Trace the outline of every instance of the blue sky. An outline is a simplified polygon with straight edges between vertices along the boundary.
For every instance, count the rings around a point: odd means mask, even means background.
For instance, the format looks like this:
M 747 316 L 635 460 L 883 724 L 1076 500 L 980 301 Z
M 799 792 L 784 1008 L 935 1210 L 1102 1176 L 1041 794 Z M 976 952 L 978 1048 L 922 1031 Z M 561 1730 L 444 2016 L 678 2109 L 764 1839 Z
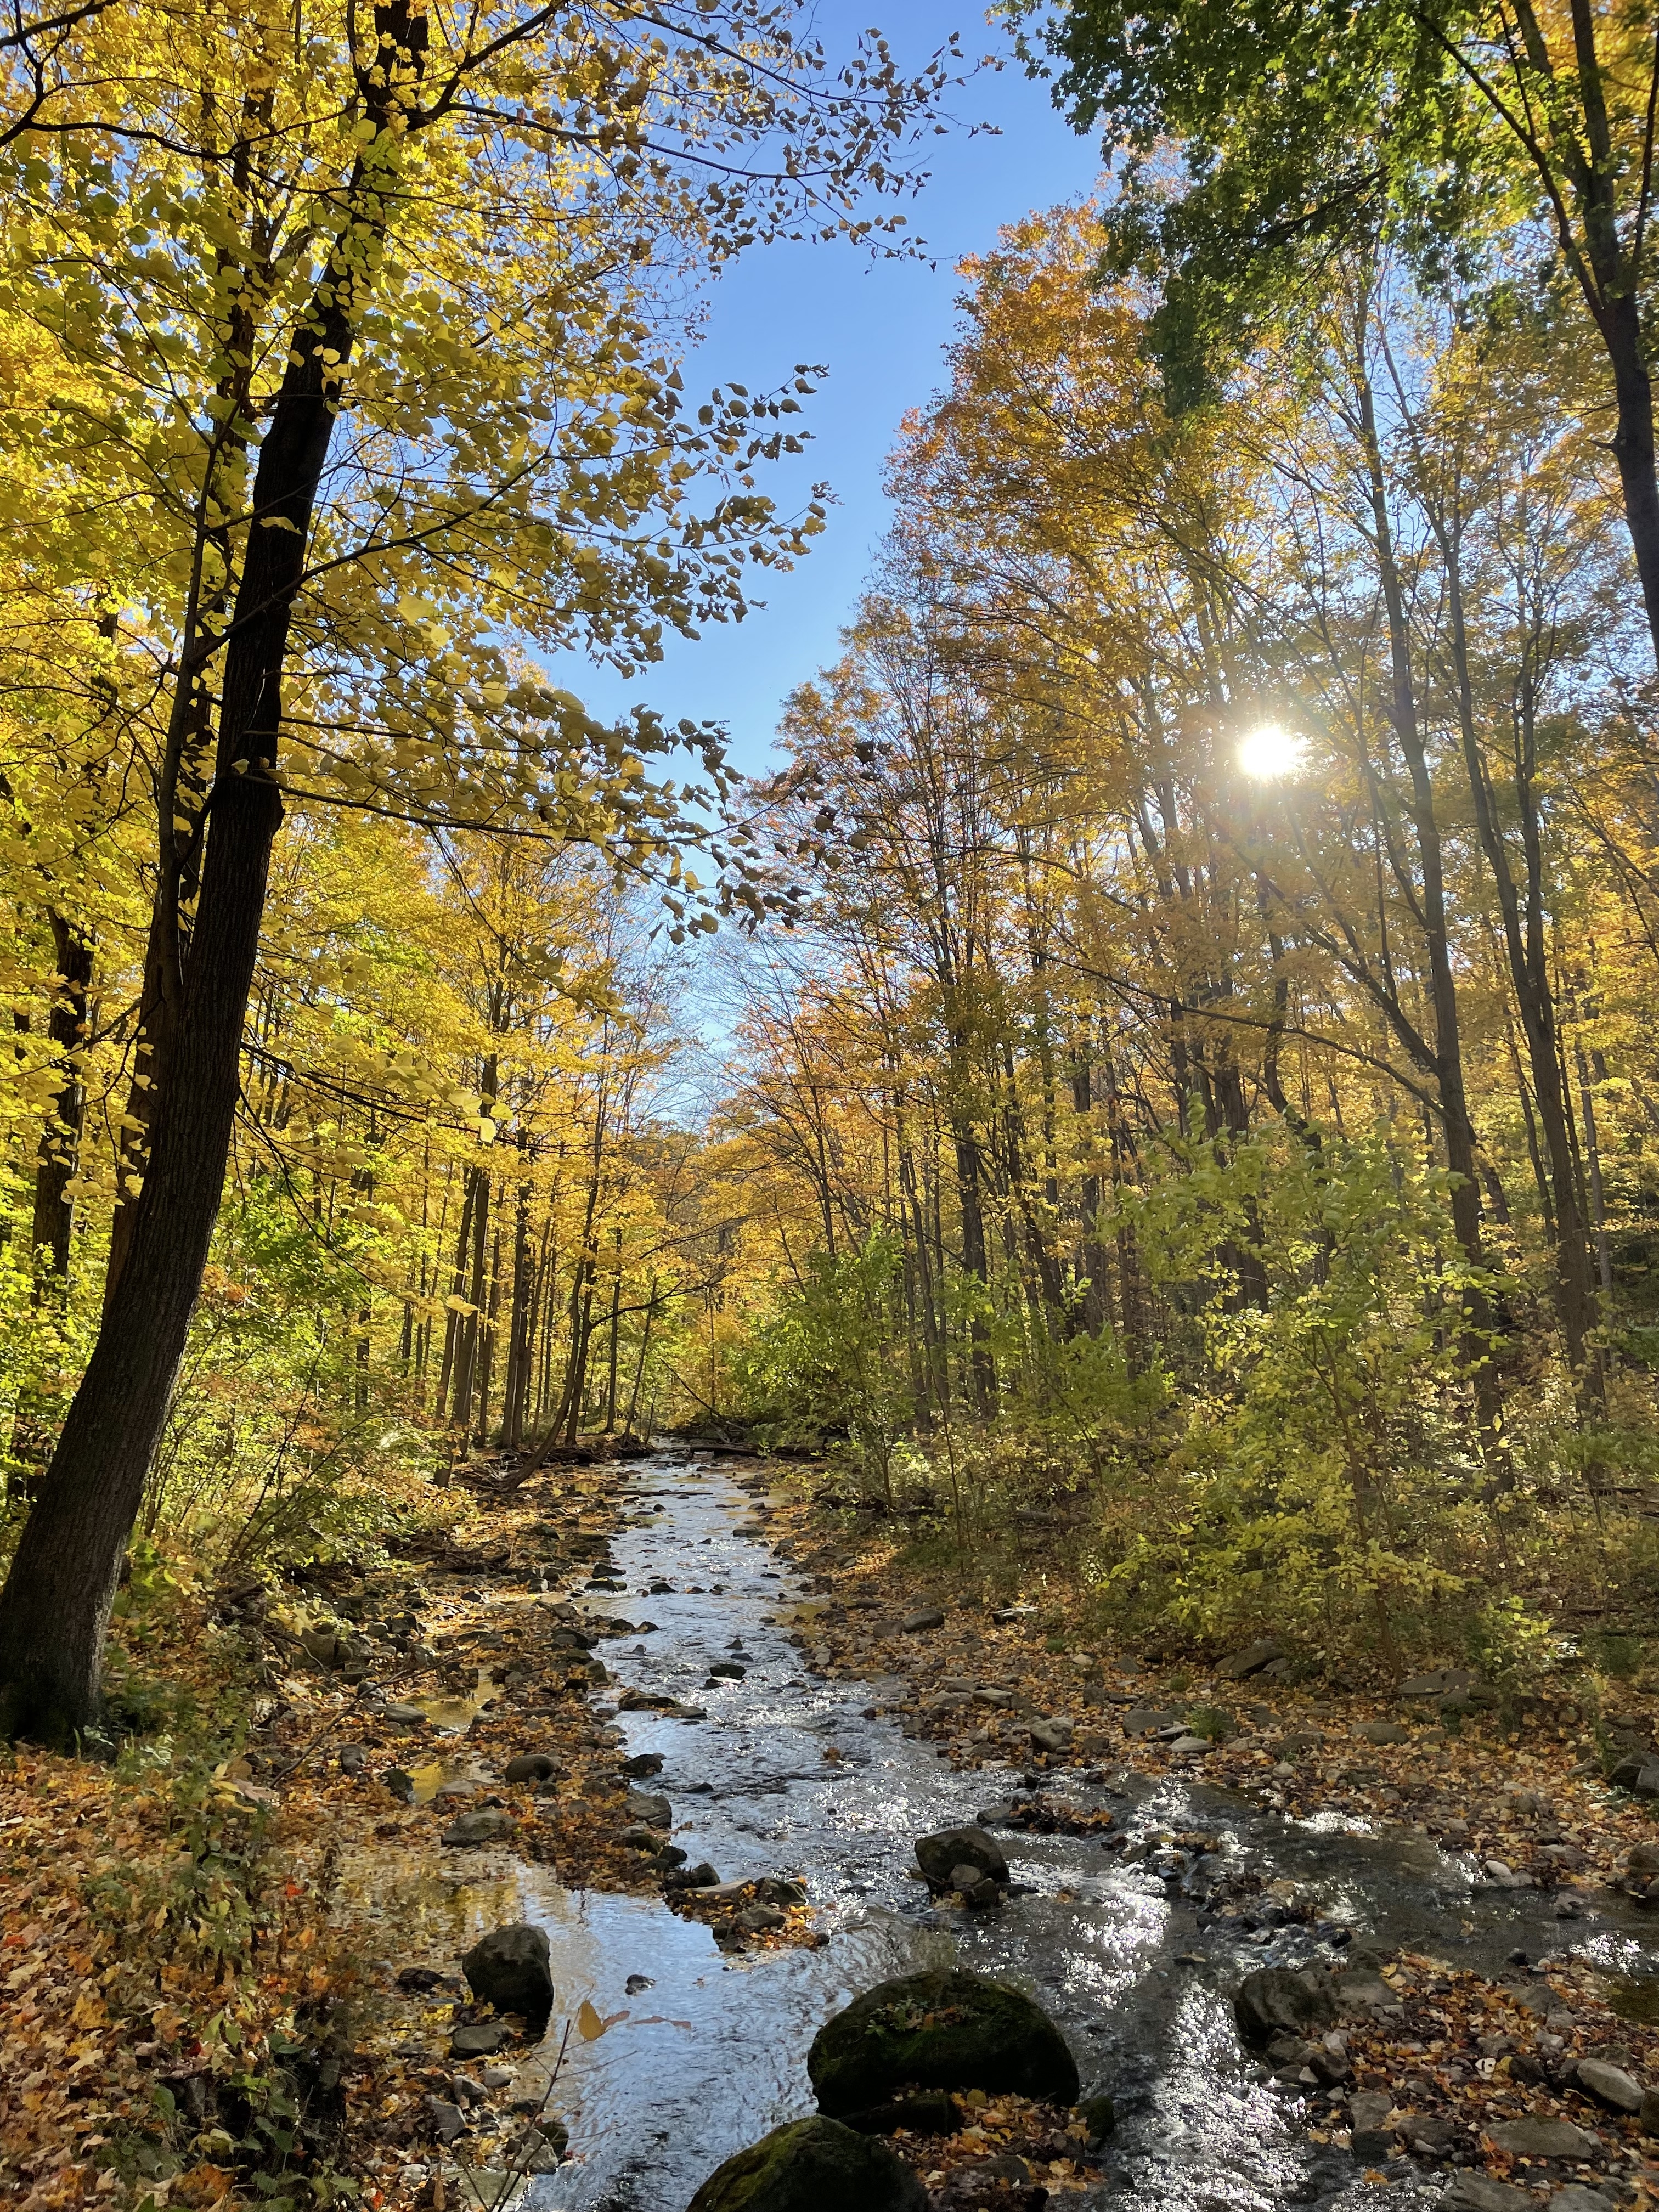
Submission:
M 880 262 L 847 243 L 752 252 L 714 288 L 705 339 L 686 370 L 687 391 L 733 379 L 757 391 L 783 384 L 797 362 L 823 362 L 830 374 L 799 420 L 812 435 L 803 460 L 763 473 L 763 487 L 787 510 L 802 506 L 813 481 L 828 481 L 836 496 L 824 532 L 794 572 L 765 579 L 767 605 L 739 625 L 713 627 L 696 643 L 676 640 L 655 668 L 629 683 L 592 669 L 560 674 L 602 716 L 644 701 L 672 718 L 717 719 L 730 727 L 736 763 L 750 773 L 764 764 L 784 696 L 834 656 L 888 518 L 880 481 L 902 414 L 938 390 L 961 286 L 957 263 L 993 245 L 1001 225 L 1090 190 L 1097 167 L 1094 147 L 1072 132 L 1051 105 L 1048 90 L 1011 60 L 1000 72 L 984 72 L 951 99 L 963 126 L 929 143 L 930 185 L 904 208 L 911 227 L 927 240 L 933 267 L 912 260 Z M 886 33 L 901 64 L 916 65 L 956 30 L 967 56 L 1006 49 L 1005 35 L 960 0 L 823 0 L 815 14 L 832 61 L 872 22 Z M 1001 135 L 969 135 L 968 124 L 993 123 Z

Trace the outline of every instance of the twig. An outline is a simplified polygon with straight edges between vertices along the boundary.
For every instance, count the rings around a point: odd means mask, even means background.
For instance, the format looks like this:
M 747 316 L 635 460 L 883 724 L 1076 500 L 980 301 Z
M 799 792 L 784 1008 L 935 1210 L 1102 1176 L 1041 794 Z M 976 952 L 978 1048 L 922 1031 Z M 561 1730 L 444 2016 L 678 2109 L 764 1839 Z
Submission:
M 530 2159 L 534 2155 L 537 2142 L 536 2123 L 539 2120 L 557 2081 L 565 2059 L 573 2025 L 568 2018 L 564 2025 L 558 2051 L 541 2100 L 526 2122 L 524 2142 L 507 2171 L 507 2188 L 488 2202 L 472 2179 L 473 2168 L 456 2164 L 456 2174 L 470 2190 L 481 2212 L 488 2212 L 504 2204 L 511 2189 L 528 2177 Z

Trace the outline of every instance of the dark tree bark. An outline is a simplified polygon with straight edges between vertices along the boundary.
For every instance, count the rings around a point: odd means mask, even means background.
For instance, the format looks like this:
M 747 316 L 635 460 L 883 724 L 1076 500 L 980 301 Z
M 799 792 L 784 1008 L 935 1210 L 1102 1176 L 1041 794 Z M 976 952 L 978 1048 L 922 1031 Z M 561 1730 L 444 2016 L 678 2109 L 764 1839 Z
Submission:
M 1625 297 L 1611 303 L 1603 321 L 1603 333 L 1613 373 L 1617 411 L 1613 450 L 1619 468 L 1624 507 L 1656 657 L 1659 660 L 1659 471 L 1656 467 L 1654 406 L 1651 380 L 1643 357 L 1637 301 Z
M 1097 1141 L 1093 1121 L 1092 1071 L 1086 1041 L 1080 1040 L 1072 1069 L 1073 1105 L 1085 1132 L 1082 1141 L 1091 1164 L 1082 1178 L 1079 1194 L 1080 1237 L 1077 1263 L 1080 1282 L 1082 1327 L 1090 1336 L 1098 1338 L 1110 1323 L 1110 1285 L 1106 1252 L 1098 1231 L 1104 1194 L 1102 1179 L 1092 1165 Z
M 86 1102 L 79 1056 L 86 1040 L 88 996 L 93 972 L 94 948 L 88 939 L 58 909 L 50 910 L 57 977 L 47 1025 L 59 1082 L 38 1148 L 31 1232 L 36 1299 L 63 1295 L 68 1287 L 73 1212 L 69 1188 L 77 1167 Z
M 120 1566 L 173 1394 L 220 1204 L 240 1085 L 241 1047 L 267 888 L 271 846 L 283 811 L 276 781 L 282 682 L 294 599 L 301 582 L 318 489 L 330 446 L 368 269 L 367 252 L 385 232 L 382 156 L 367 148 L 356 164 L 329 262 L 293 343 L 255 474 L 250 529 L 226 651 L 214 776 L 206 805 L 200 892 L 166 1083 L 158 1089 L 148 1164 L 125 1262 L 112 1283 L 95 1346 L 0 1596 L 0 1733 L 64 1740 L 89 1729 L 100 1716 L 102 1655 Z M 404 51 L 425 32 L 402 5 L 376 11 L 376 26 Z M 384 70 L 379 88 L 363 73 L 371 112 L 391 113 Z

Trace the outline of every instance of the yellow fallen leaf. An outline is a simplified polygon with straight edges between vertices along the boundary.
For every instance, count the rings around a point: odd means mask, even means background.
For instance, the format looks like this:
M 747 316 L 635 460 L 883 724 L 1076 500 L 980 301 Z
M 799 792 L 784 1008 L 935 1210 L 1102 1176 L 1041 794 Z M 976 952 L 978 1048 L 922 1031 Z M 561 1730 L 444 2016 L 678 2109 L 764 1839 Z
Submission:
M 605 2033 L 607 2022 L 599 2016 L 590 2001 L 584 1998 L 577 2014 L 577 2028 L 584 2040 L 591 2042 L 599 2039 Z

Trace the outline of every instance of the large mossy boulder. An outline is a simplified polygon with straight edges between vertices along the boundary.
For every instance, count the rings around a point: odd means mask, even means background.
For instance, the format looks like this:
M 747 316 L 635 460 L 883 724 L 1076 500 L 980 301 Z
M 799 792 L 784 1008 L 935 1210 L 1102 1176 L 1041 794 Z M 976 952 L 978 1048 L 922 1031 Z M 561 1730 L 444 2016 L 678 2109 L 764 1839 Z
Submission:
M 822 2111 L 833 2115 L 857 2112 L 890 2100 L 899 2087 L 1015 2093 L 1070 2106 L 1080 2094 L 1077 2065 L 1058 2027 L 1033 2000 L 1014 1988 L 964 1972 L 941 1969 L 892 1980 L 873 1987 L 826 2023 L 811 2046 L 807 2069 Z
M 884 2143 L 864 2136 L 831 2118 L 813 2118 L 787 2124 L 726 2161 L 698 2189 L 687 2212 L 926 2212 L 928 2197 L 917 2178 Z

